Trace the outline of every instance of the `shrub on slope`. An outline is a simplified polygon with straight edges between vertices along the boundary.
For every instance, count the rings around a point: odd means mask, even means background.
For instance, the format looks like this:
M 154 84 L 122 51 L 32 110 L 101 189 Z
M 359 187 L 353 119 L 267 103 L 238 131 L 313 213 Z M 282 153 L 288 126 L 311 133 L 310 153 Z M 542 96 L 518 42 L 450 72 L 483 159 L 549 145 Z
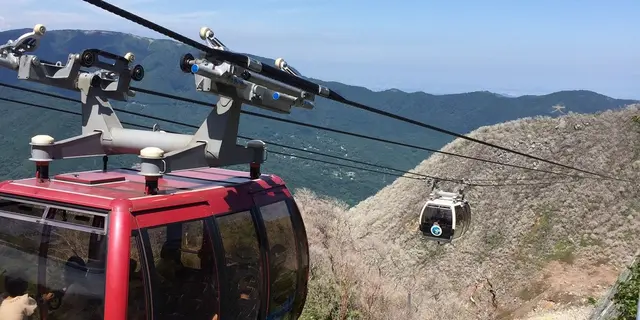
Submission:
M 379 276 L 372 273 L 373 268 L 364 264 L 360 257 L 358 243 L 352 236 L 352 229 L 345 214 L 348 208 L 345 203 L 329 198 L 319 196 L 307 189 L 297 190 L 295 195 L 297 203 L 301 207 L 309 239 L 311 264 L 309 292 L 302 319 L 307 320 L 334 319 L 372 319 L 384 315 L 387 303 Z
M 380 299 L 387 305 L 366 318 L 378 319 L 409 312 L 417 319 L 435 319 L 508 318 L 519 317 L 536 308 L 551 308 L 555 305 L 584 304 L 589 297 L 599 297 L 603 288 L 613 283 L 621 266 L 628 262 L 640 241 L 635 235 L 640 229 L 638 188 L 631 183 L 605 180 L 600 178 L 576 179 L 494 165 L 437 154 L 422 162 L 414 171 L 435 176 L 470 179 L 500 186 L 467 188 L 466 193 L 473 210 L 473 225 L 467 236 L 453 245 L 443 246 L 424 241 L 416 231 L 418 214 L 430 190 L 425 182 L 401 178 L 353 208 L 344 217 L 339 214 L 345 207 L 335 205 L 336 211 L 323 219 L 311 203 L 302 202 L 302 209 L 306 212 L 315 260 L 333 249 L 347 261 L 349 281 L 358 284 L 350 296 L 351 307 L 361 310 L 365 299 L 356 295 L 371 288 L 361 282 L 375 278 L 382 291 Z M 630 119 L 638 113 L 638 104 L 622 110 L 590 115 L 569 114 L 558 119 L 541 117 L 523 119 L 476 130 L 471 136 L 496 144 L 580 168 L 635 179 L 640 163 L 636 145 L 640 130 Z M 574 174 L 568 170 L 459 139 L 446 146 L 443 150 L 497 161 Z M 343 226 L 333 235 L 348 238 L 314 242 L 321 238 L 314 229 L 315 223 L 330 223 Z M 459 186 L 443 183 L 439 187 L 453 189 Z M 319 270 L 329 270 L 318 265 Z

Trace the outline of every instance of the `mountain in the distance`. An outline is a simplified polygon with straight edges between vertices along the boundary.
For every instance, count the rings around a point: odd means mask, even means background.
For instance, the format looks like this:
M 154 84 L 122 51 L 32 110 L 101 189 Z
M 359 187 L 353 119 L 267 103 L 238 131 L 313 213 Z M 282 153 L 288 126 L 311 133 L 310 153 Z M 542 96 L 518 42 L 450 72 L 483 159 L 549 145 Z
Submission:
M 636 102 L 631 100 L 614 99 L 591 91 L 561 91 L 546 95 L 510 98 L 484 91 L 457 94 L 435 95 L 419 92 L 408 93 L 395 89 L 376 92 L 362 87 L 311 79 L 329 87 L 349 99 L 377 108 L 460 133 L 467 133 L 481 126 L 490 125 L 520 118 L 541 115 L 556 116 L 551 106 L 563 104 L 568 112 L 593 113 L 616 108 Z M 198 54 L 197 50 L 170 40 L 158 40 L 110 31 L 54 30 L 46 33 L 36 54 L 44 60 L 65 62 L 69 53 L 78 53 L 87 48 L 97 48 L 123 55 L 127 52 L 134 52 L 137 62 L 145 68 L 145 78 L 134 86 L 215 103 L 216 96 L 196 92 L 192 75 L 183 73 L 177 64 L 184 53 Z M 430 153 L 311 129 L 243 115 L 240 130 L 242 135 L 361 160 L 405 170 L 413 168 L 427 157 Z M 29 152 L 28 139 L 35 134 L 47 133 L 59 140 L 80 133 L 80 120 L 74 116 L 1 102 L 0 141 L 5 160 L 0 170 L 0 179 L 31 174 L 31 165 L 27 160 Z M 279 174 L 293 187 L 307 187 L 353 204 L 373 194 L 396 178 L 395 177 L 283 157 L 271 154 L 266 163 L 264 171 Z M 452 141 L 452 137 L 406 124 L 318 97 L 314 110 L 294 110 L 291 114 L 277 116 L 436 149 Z M 143 94 L 139 94 L 127 103 L 113 103 L 118 107 L 192 124 L 199 125 L 211 109 Z M 77 105 L 51 98 L 47 98 L 0 87 L 0 96 L 79 111 Z M 17 80 L 15 71 L 0 69 L 0 82 L 36 88 L 79 98 L 79 93 L 39 85 Z M 101 159 L 60 162 L 54 165 L 54 170 L 91 169 L 99 166 Z M 0 31 L 0 44 L 16 38 L 31 29 Z M 152 125 L 155 121 L 119 114 L 121 120 Z M 109 160 L 112 165 L 130 165 L 129 161 L 135 161 L 135 157 L 124 157 L 125 160 Z M 168 124 L 159 123 L 166 130 L 194 131 Z M 245 107 L 261 114 L 266 111 L 249 106 Z M 273 59 L 257 57 L 266 63 L 273 64 Z M 435 175 L 447 176 L 447 172 L 431 172 Z M 288 59 L 295 66 L 295 60 Z M 275 147 L 268 149 L 282 151 Z

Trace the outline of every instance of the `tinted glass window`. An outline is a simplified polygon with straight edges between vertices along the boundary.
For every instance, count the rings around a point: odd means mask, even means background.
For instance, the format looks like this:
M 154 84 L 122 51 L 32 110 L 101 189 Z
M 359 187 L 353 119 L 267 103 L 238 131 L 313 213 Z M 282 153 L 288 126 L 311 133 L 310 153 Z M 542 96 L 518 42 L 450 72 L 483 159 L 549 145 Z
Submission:
M 461 236 L 464 231 L 465 231 L 466 227 L 466 214 L 463 209 L 462 206 L 458 205 L 454 207 L 454 208 L 456 215 L 456 223 L 454 232 L 454 236 L 457 237 Z
M 131 236 L 130 251 L 129 290 L 127 308 L 128 308 L 127 319 L 132 320 L 142 320 L 147 319 L 146 306 L 147 298 L 145 295 L 145 290 L 144 273 L 141 266 L 143 266 L 141 257 L 143 256 L 141 248 L 138 245 L 138 239 L 139 235 L 137 230 L 132 238 Z
M 225 263 L 229 280 L 229 291 L 230 297 L 229 304 L 230 315 L 223 315 L 224 319 L 253 320 L 258 316 L 260 305 L 261 271 L 260 267 L 261 261 L 259 244 L 254 223 L 250 211 L 245 211 L 216 218 L 220 232 L 225 253 Z
M 470 225 L 470 214 L 467 206 L 463 204 L 462 208 L 465 218 L 464 224 L 465 228 L 464 229 L 465 233 L 469 231 Z
M 423 216 L 423 222 L 430 226 L 436 222 L 442 229 L 442 234 L 440 237 L 444 238 L 448 238 L 452 236 L 451 231 L 453 221 L 452 220 L 452 213 L 450 208 L 442 206 L 427 206 L 425 213 Z
M 271 287 L 269 307 L 269 317 L 280 319 L 290 319 L 292 315 L 293 303 L 296 293 L 298 261 L 297 263 L 296 248 L 297 246 L 290 214 L 285 201 L 281 201 L 260 207 L 260 211 L 263 219 L 270 248 L 270 257 L 269 262 Z
M 425 214 L 423 218 L 426 222 L 439 222 L 440 224 L 444 224 L 451 225 L 452 221 L 451 208 L 443 207 L 427 206 Z
M 11 300 L 21 296 L 32 303 L 32 307 L 23 311 L 28 314 L 33 314 L 33 319 L 40 319 L 40 312 L 45 312 L 42 308 L 47 308 L 48 319 L 102 319 L 104 304 L 106 249 L 106 237 L 91 233 L 92 229 L 97 230 L 104 225 L 104 217 L 62 210 L 51 209 L 47 218 L 63 224 L 59 226 L 45 226 L 34 221 L 27 221 L 16 219 L 21 216 L 42 216 L 44 209 L 39 206 L 4 202 L 0 204 L 0 270 L 1 276 L 0 290 L 7 298 L 0 305 L 0 319 L 7 316 L 8 308 L 3 305 L 9 305 Z M 36 306 L 34 298 L 44 298 L 48 301 L 47 306 Z M 42 285 L 42 291 L 37 291 L 37 285 Z
M 204 220 L 178 223 L 147 229 L 154 261 L 155 276 L 158 286 L 154 294 L 154 298 L 160 318 L 205 320 L 211 320 L 219 311 L 218 277 L 214 261 L 214 253 L 210 238 L 210 233 Z
M 295 226 L 297 227 L 295 231 L 296 233 L 297 246 L 299 257 L 299 278 L 297 297 L 295 302 L 293 311 L 294 313 L 294 318 L 300 316 L 304 307 L 306 301 L 308 276 L 309 270 L 309 262 L 308 243 L 303 220 L 297 207 L 294 202 L 289 202 L 293 221 Z
M 465 232 L 468 232 L 470 228 L 471 220 L 470 212 L 469 208 L 470 207 L 466 204 L 462 206 L 462 209 L 465 214 Z

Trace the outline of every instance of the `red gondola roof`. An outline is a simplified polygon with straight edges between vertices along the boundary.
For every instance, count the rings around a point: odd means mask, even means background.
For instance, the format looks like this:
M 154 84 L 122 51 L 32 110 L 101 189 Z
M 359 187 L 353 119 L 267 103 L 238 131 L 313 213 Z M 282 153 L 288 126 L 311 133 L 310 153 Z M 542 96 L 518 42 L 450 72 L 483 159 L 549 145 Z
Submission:
M 138 170 L 128 169 L 113 169 L 105 172 L 101 170 L 62 174 L 54 176 L 50 181 L 39 182 L 37 178 L 30 178 L 0 182 L 0 195 L 23 197 L 33 199 L 66 203 L 76 205 L 108 210 L 112 207 L 113 200 L 130 200 L 133 207 L 144 208 L 175 205 L 204 200 L 210 201 L 227 197 L 230 193 L 240 195 L 251 193 L 278 186 L 283 186 L 284 182 L 278 177 L 274 175 L 262 175 L 260 179 L 252 180 L 247 172 L 215 168 L 200 168 L 194 169 L 175 171 L 165 175 L 159 180 L 159 195 L 144 195 L 144 177 L 138 174 Z

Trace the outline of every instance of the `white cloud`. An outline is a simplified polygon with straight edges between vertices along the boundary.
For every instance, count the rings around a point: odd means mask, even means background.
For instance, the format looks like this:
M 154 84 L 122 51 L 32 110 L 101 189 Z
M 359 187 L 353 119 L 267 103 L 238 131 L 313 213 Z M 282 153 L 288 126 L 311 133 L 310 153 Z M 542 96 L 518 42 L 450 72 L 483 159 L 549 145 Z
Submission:
M 0 16 L 0 31 L 2 31 L 6 30 L 11 29 L 11 25 L 7 23 L 4 17 Z

